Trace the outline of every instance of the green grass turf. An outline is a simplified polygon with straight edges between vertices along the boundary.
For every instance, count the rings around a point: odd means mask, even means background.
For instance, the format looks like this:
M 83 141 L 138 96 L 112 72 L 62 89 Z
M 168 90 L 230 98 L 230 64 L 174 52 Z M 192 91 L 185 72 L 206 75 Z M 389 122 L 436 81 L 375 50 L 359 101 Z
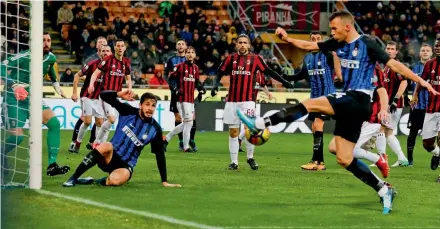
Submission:
M 273 134 L 269 142 L 262 146 L 256 148 L 255 158 L 260 165 L 260 170 L 254 171 L 247 165 L 245 152 L 239 154 L 240 169 L 236 171 L 227 170 L 229 160 L 227 132 L 217 133 L 206 132 L 197 134 L 196 139 L 200 151 L 196 154 L 185 154 L 178 152 L 176 139 L 168 146 L 167 159 L 169 182 L 175 182 L 184 185 L 181 189 L 162 188 L 154 157 L 147 146 L 140 158 L 133 177 L 128 184 L 121 187 L 79 186 L 67 189 L 60 186 L 69 176 L 43 177 L 43 189 L 51 191 L 132 209 L 151 212 L 183 220 L 214 226 L 235 228 L 239 227 L 330 228 L 438 228 L 440 212 L 440 184 L 434 182 L 440 171 L 432 171 L 429 167 L 430 155 L 423 150 L 419 137 L 415 151 L 415 166 L 411 168 L 392 168 L 388 180 L 399 192 L 391 215 L 385 216 L 381 215 L 382 208 L 377 195 L 373 190 L 336 164 L 334 156 L 325 151 L 327 171 L 313 172 L 300 170 L 299 165 L 306 163 L 312 156 L 312 136 L 304 134 Z M 183 227 L 157 220 L 91 206 L 39 194 L 29 190 L 7 190 L 3 200 L 3 228 L 179 228 Z M 59 164 L 69 164 L 72 168 L 70 175 L 87 152 L 84 145 L 80 155 L 68 155 L 67 150 L 70 141 L 71 131 L 63 131 Z M 93 168 L 85 176 L 101 177 L 106 175 L 97 168 Z M 390 164 L 395 162 L 396 156 L 388 149 Z M 406 137 L 400 136 L 401 145 L 406 147 Z M 326 145 L 332 136 L 326 135 L 325 139 Z M 44 169 L 47 165 L 47 156 L 44 155 Z M 372 168 L 379 175 L 379 170 Z

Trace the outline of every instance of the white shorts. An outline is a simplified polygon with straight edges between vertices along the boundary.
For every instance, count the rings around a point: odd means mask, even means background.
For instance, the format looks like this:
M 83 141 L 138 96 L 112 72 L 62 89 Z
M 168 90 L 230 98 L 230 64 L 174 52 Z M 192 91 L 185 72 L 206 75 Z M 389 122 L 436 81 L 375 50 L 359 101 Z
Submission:
M 105 117 L 114 116 L 116 117 L 117 116 L 117 112 L 116 109 L 109 104 L 105 102 L 99 97 L 99 101 L 100 105 L 103 109 L 103 114 L 104 112 Z
M 194 120 L 194 105 L 193 103 L 183 102 L 177 102 L 177 108 L 179 113 L 183 120 L 184 121 L 190 121 Z
M 396 112 L 392 114 L 391 115 L 391 121 L 390 121 L 392 129 L 393 129 L 393 134 L 396 135 L 398 130 L 398 124 L 400 120 L 403 109 L 404 108 L 397 108 Z
M 255 111 L 256 113 L 256 106 L 254 101 L 247 101 L 243 102 L 226 102 L 224 110 L 223 119 L 223 123 L 229 125 L 237 125 L 237 129 L 238 128 L 240 127 L 238 126 L 241 122 L 236 112 L 237 110 L 238 109 L 244 113 L 252 117 L 256 116 Z
M 373 137 L 378 136 L 376 135 L 380 132 L 381 126 L 382 125 L 378 123 L 374 123 L 364 122 L 362 126 L 361 133 L 359 138 L 357 142 L 355 147 L 359 147 L 360 148 L 366 143 Z
M 425 115 L 422 133 L 422 139 L 429 139 L 437 136 L 439 131 L 440 131 L 440 112 L 435 112 L 437 113 L 426 113 Z
M 81 100 L 82 115 L 85 116 L 92 116 L 98 118 L 103 118 L 105 117 L 103 107 L 98 99 L 91 99 L 86 97 L 82 97 Z

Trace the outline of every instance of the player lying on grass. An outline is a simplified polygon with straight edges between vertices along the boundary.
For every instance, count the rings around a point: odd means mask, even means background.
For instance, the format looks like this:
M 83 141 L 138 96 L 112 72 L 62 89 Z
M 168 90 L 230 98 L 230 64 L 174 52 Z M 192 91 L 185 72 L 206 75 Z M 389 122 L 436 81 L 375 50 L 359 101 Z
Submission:
M 135 108 L 128 104 L 120 102 L 117 97 L 127 100 L 133 100 L 133 93 L 128 90 L 118 92 L 112 91 L 103 91 L 100 95 L 102 100 L 114 107 L 119 113 L 119 121 L 114 135 L 110 142 L 106 142 L 101 144 L 90 152 L 83 160 L 77 168 L 73 175 L 62 185 L 65 187 L 72 187 L 76 184 L 89 184 L 93 182 L 92 178 L 79 179 L 85 172 L 96 165 L 103 171 L 109 173 L 109 176 L 97 180 L 97 183 L 107 186 L 119 186 L 124 184 L 131 178 L 132 174 L 142 150 L 147 144 L 151 144 L 151 152 L 156 155 L 156 159 L 163 187 L 181 187 L 181 184 L 169 184 L 167 180 L 166 161 L 164 153 L 164 146 L 162 136 L 162 128 L 153 118 L 157 102 L 156 96 L 150 93 L 145 93 L 141 96 L 140 101 L 139 108 Z
M 383 214 L 389 214 L 392 208 L 392 203 L 395 194 L 395 190 L 379 180 L 366 164 L 353 157 L 353 152 L 360 135 L 363 123 L 368 120 L 371 113 L 371 82 L 375 66 L 377 61 L 386 65 L 409 79 L 419 83 L 423 87 L 435 95 L 439 94 L 429 83 L 417 76 L 403 64 L 393 59 L 370 38 L 359 34 L 355 29 L 353 16 L 348 11 L 337 11 L 329 18 L 332 38 L 324 42 L 317 43 L 289 38 L 287 32 L 280 27 L 275 31 L 282 39 L 299 48 L 306 50 L 336 51 L 341 63 L 345 93 L 320 97 L 303 101 L 299 104 L 287 107 L 267 118 L 259 117 L 255 119 L 246 115 L 243 111 L 237 109 L 237 115 L 249 129 L 255 133 L 269 126 L 273 126 L 283 122 L 290 122 L 300 118 L 311 112 L 317 112 L 333 116 L 336 121 L 334 133 L 334 139 L 336 146 L 336 154 L 337 162 L 361 181 L 375 190 L 383 200 Z

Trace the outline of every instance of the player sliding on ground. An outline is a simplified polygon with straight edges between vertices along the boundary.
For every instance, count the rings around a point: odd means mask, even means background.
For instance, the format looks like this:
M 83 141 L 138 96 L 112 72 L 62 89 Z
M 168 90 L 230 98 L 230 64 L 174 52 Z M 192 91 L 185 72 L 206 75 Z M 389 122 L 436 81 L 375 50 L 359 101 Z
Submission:
M 171 72 L 169 81 L 176 81 L 175 88 L 171 89 L 176 92 L 177 100 L 178 101 L 176 106 L 178 110 L 183 122 L 176 126 L 172 131 L 168 133 L 164 141 L 165 147 L 166 147 L 173 136 L 183 132 L 183 152 L 196 152 L 190 148 L 190 136 L 194 118 L 194 89 L 197 88 L 198 92 L 204 94 L 205 90 L 202 86 L 199 80 L 199 67 L 194 62 L 196 55 L 194 48 L 190 46 L 186 50 L 186 61 L 175 66 L 173 72 Z
M 284 29 L 278 28 L 276 32 L 282 39 L 301 49 L 307 50 L 336 51 L 341 63 L 345 93 L 320 97 L 306 100 L 296 105 L 288 107 L 266 118 L 259 117 L 255 119 L 244 114 L 241 110 L 237 110 L 237 114 L 244 123 L 254 132 L 279 123 L 298 119 L 311 112 L 317 112 L 333 116 L 336 122 L 334 130 L 337 162 L 359 179 L 374 189 L 379 195 L 383 202 L 383 214 L 389 214 L 392 208 L 392 202 L 395 194 L 395 190 L 379 180 L 364 162 L 353 157 L 353 151 L 360 134 L 363 123 L 368 120 L 371 112 L 371 83 L 376 61 L 385 64 L 395 71 L 427 88 L 432 94 L 439 94 L 430 84 L 416 75 L 404 65 L 396 60 L 390 58 L 386 52 L 378 46 L 376 42 L 366 36 L 362 36 L 355 30 L 353 17 L 348 11 L 337 11 L 330 18 L 330 25 L 332 38 L 324 42 L 319 43 L 294 39 L 290 38 Z
M 255 102 L 254 93 L 257 75 L 257 71 L 270 76 L 274 79 L 282 83 L 285 88 L 293 88 L 292 84 L 284 79 L 269 67 L 260 56 L 249 52 L 250 46 L 250 40 L 247 35 L 243 34 L 238 36 L 236 47 L 239 52 L 229 55 L 219 67 L 215 85 L 210 92 L 213 98 L 217 93 L 221 78 L 225 75 L 230 75 L 230 85 L 224 112 L 223 123 L 229 125 L 229 147 L 231 163 L 229 165 L 229 169 L 234 170 L 238 170 L 238 160 L 239 144 L 238 140 L 240 120 L 235 111 L 239 109 L 251 116 L 255 116 Z M 247 162 L 253 170 L 258 170 L 258 165 L 253 157 L 254 150 L 254 146 L 245 140 L 247 151 Z
M 131 177 L 140 155 L 143 149 L 147 144 L 151 144 L 151 151 L 156 157 L 157 165 L 161 177 L 162 185 L 166 187 L 182 187 L 178 184 L 169 184 L 167 181 L 166 161 L 164 151 L 164 146 L 162 136 L 162 128 L 153 118 L 157 102 L 156 96 L 150 93 L 145 93 L 141 96 L 140 101 L 139 108 L 135 108 L 128 104 L 120 102 L 117 97 L 127 100 L 132 100 L 133 94 L 128 90 L 118 92 L 112 91 L 105 91 L 101 92 L 101 99 L 116 109 L 119 113 L 119 121 L 114 135 L 110 142 L 102 143 L 88 154 L 79 165 L 73 175 L 62 185 L 65 187 L 72 187 L 77 184 L 89 184 L 93 182 L 93 178 L 87 178 L 79 179 L 85 172 L 96 165 L 103 171 L 109 173 L 109 176 L 97 180 L 96 182 L 102 185 L 109 186 L 119 186 L 125 184 Z
M 21 52 L 14 56 L 2 62 L 1 67 L 1 78 L 5 83 L 7 88 L 5 92 L 2 114 L 3 121 L 9 134 L 5 141 L 5 147 L 1 149 L 3 172 L 7 172 L 7 167 L 6 154 L 14 149 L 24 141 L 24 135 L 23 128 L 29 116 L 29 100 L 28 96 L 30 79 L 30 50 L 26 50 Z M 60 166 L 56 163 L 60 142 L 60 122 L 48 105 L 43 102 L 42 106 L 43 118 L 42 123 L 48 127 L 47 137 L 48 165 L 46 172 L 47 176 L 53 176 L 68 173 L 70 166 Z M 51 38 L 48 33 L 44 33 L 43 38 L 43 72 L 41 77 L 47 74 L 50 78 L 55 91 L 60 95 L 65 98 L 65 96 L 61 89 L 56 77 L 56 73 L 53 67 L 56 61 L 55 55 L 50 51 L 51 45 Z

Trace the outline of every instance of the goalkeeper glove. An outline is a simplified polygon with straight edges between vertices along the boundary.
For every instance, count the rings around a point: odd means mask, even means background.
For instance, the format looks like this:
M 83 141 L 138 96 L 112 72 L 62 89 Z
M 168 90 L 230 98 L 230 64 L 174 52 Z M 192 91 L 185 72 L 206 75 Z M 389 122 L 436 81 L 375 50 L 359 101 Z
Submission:
M 28 95 L 28 93 L 25 88 L 26 85 L 22 84 L 13 84 L 12 87 L 14 94 L 14 95 L 18 101 L 22 101 L 26 99 Z

